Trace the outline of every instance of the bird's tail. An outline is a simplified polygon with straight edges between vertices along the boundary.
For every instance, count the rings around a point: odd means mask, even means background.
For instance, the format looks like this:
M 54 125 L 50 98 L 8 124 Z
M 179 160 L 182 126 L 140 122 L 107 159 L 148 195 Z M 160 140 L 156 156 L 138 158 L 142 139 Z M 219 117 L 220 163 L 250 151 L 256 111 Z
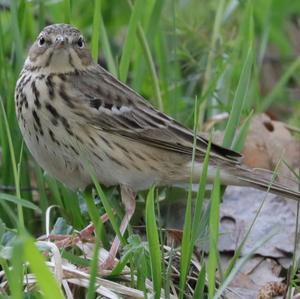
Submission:
M 266 170 L 260 169 L 250 169 L 243 167 L 239 167 L 234 169 L 234 176 L 237 180 L 237 185 L 250 186 L 265 191 L 269 191 L 280 196 L 291 199 L 300 201 L 300 192 L 292 189 L 283 185 L 278 182 L 278 177 L 273 173 Z M 295 182 L 299 184 L 300 183 L 296 181 L 291 178 L 288 178 L 295 186 Z

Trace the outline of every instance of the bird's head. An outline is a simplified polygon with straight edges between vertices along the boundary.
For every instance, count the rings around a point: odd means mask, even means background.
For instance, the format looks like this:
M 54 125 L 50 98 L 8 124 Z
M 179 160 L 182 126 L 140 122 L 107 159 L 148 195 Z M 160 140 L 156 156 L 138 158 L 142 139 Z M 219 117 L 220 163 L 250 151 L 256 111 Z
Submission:
M 41 69 L 45 68 L 57 73 L 64 72 L 71 72 L 77 70 L 83 70 L 94 63 L 93 62 L 90 51 L 80 31 L 71 25 L 65 24 L 54 24 L 44 28 L 42 32 L 38 36 L 36 40 L 29 50 L 29 55 L 24 65 L 31 67 L 36 67 Z

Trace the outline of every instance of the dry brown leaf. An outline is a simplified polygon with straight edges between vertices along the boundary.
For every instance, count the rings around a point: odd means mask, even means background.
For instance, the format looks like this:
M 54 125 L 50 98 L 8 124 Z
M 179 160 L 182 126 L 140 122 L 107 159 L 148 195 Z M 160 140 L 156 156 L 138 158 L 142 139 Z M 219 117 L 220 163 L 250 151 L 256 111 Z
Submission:
M 260 168 L 274 171 L 279 161 L 284 160 L 290 167 L 296 171 L 298 171 L 300 158 L 300 142 L 291 133 L 285 123 L 272 120 L 267 114 L 257 114 L 252 118 L 242 153 L 244 157 L 242 162 L 250 168 Z M 281 176 L 279 182 L 292 188 L 298 187 L 299 186 L 288 167 L 284 163 L 280 163 L 278 171 Z M 217 131 L 213 137 L 213 141 L 218 144 L 222 144 L 223 136 L 223 132 Z
M 259 115 L 255 115 L 252 119 L 248 134 L 246 139 L 243 151 L 244 159 L 244 163 L 251 168 L 262 168 L 270 170 L 274 170 L 278 162 L 282 159 L 286 161 L 293 169 L 297 169 L 299 167 L 300 151 L 299 141 L 294 138 L 286 127 L 284 123 L 272 120 L 265 114 L 261 114 Z M 280 183 L 293 187 L 297 186 L 293 180 L 287 179 L 292 176 L 292 175 L 288 167 L 282 162 L 279 167 L 279 173 L 281 174 Z

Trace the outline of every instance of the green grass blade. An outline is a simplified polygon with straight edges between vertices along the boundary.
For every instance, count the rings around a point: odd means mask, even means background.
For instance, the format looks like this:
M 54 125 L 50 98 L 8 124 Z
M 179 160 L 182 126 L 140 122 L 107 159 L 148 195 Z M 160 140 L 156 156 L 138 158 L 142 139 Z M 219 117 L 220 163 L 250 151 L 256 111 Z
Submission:
M 240 120 L 243 107 L 246 98 L 247 92 L 249 86 L 251 75 L 251 70 L 253 62 L 252 48 L 249 49 L 242 71 L 233 102 L 232 107 L 225 131 L 223 143 L 223 146 L 230 147 L 234 138 L 234 135 L 239 125 Z
M 0 201 L 3 200 L 13 203 L 17 205 L 21 205 L 23 207 L 31 209 L 36 211 L 41 212 L 40 208 L 31 202 L 28 201 L 20 198 L 13 195 L 8 194 L 4 193 L 0 193 Z
M 129 67 L 131 55 L 134 48 L 136 37 L 136 32 L 139 20 L 142 15 L 144 5 L 144 1 L 142 0 L 136 0 L 133 8 L 129 23 L 127 36 L 123 47 L 122 55 L 120 60 L 119 73 L 119 77 L 121 81 L 126 82 L 128 74 Z
M 147 196 L 146 207 L 146 228 L 147 238 L 149 246 L 150 257 L 152 277 L 153 285 L 155 294 L 153 298 L 159 299 L 161 290 L 161 262 L 162 262 L 161 258 L 160 245 L 159 241 L 158 230 L 156 222 L 154 207 L 154 192 L 155 188 L 153 186 L 149 191 Z
M 185 218 L 184 222 L 182 239 L 181 250 L 180 268 L 179 289 L 179 298 L 183 298 L 184 294 L 185 284 L 191 258 L 194 245 L 192 241 L 192 234 L 191 236 L 192 228 L 192 187 L 194 175 L 194 170 L 196 150 L 197 134 L 197 127 L 199 114 L 198 105 L 198 101 L 197 96 L 195 100 L 194 114 L 193 147 L 192 157 L 191 166 L 192 164 L 191 170 L 190 183 L 185 214 Z
M 247 45 L 244 49 L 245 53 L 245 59 L 243 59 L 244 62 L 238 84 L 235 93 L 230 114 L 229 119 L 226 126 L 223 142 L 223 146 L 227 147 L 231 147 L 234 137 L 236 131 L 239 125 L 243 107 L 244 107 L 247 97 L 252 71 L 254 61 L 253 44 L 254 28 L 252 12 L 252 8 L 251 4 L 249 4 L 246 11 L 247 20 L 246 21 L 245 26 L 248 27 Z
M 206 275 L 205 266 L 204 262 L 201 268 L 201 269 L 201 270 L 198 276 L 196 285 L 193 298 L 196 299 L 200 299 L 204 298 L 205 279 Z
M 161 14 L 162 13 L 165 2 L 165 0 L 156 0 L 152 10 L 151 14 L 147 28 L 147 39 L 153 40 L 154 36 L 158 29 L 158 26 L 160 22 Z
M 43 173 L 43 172 L 40 167 L 36 164 L 34 164 L 34 170 L 36 178 L 37 187 L 39 191 L 39 206 L 40 206 L 43 213 L 42 219 L 43 223 L 43 228 L 44 226 L 44 218 L 45 220 L 44 214 L 47 209 L 49 205 L 49 203 L 46 192 L 45 179 Z
M 84 257 L 80 257 L 74 254 L 69 251 L 62 251 L 61 253 L 62 257 L 70 262 L 70 263 L 75 264 L 78 266 L 89 267 L 91 266 L 91 261 L 87 259 Z
M 170 94 L 169 86 L 170 80 L 171 67 L 167 62 L 169 58 L 169 51 L 168 51 L 166 43 L 167 43 L 166 38 L 163 34 L 159 29 L 157 34 L 158 36 L 156 43 L 155 44 L 155 57 L 159 66 L 159 71 L 161 91 L 163 96 L 164 110 L 167 113 L 171 113 L 174 108 L 174 104 L 175 100 L 174 99 Z M 175 93 L 176 90 L 171 93 Z M 171 101 L 172 98 L 172 103 Z
M 0 66 L 1 64 L 0 73 L 0 78 L 2 83 L 0 87 L 0 94 L 2 91 L 3 96 L 7 95 L 8 93 L 8 76 L 9 72 L 7 69 L 8 66 L 5 59 L 5 49 L 3 41 L 1 44 L 0 42 Z M 3 27 L 2 22 L 3 24 L 1 13 L 0 15 L 0 39 L 3 40 L 4 40 L 4 35 L 2 25 Z
M 38 3 L 39 7 L 38 11 L 39 15 L 39 29 L 40 31 L 44 28 L 46 23 L 45 18 L 45 1 L 43 0 L 39 0 Z
M 97 211 L 97 208 L 94 201 L 93 195 L 91 194 L 90 190 L 88 190 L 84 192 L 84 196 L 88 209 L 89 214 L 91 219 L 94 224 L 97 235 L 101 236 L 100 235 L 100 231 L 102 224 L 102 223 L 100 220 L 100 216 Z
M 23 267 L 23 243 L 18 240 L 13 244 L 12 257 L 11 261 L 12 263 L 12 270 L 10 271 L 10 275 L 12 278 L 10 282 L 10 286 L 13 299 L 14 298 L 18 298 L 22 299 L 23 297 L 23 276 L 24 272 Z
M 23 49 L 22 40 L 21 36 L 20 31 L 18 16 L 18 12 L 17 5 L 18 1 L 17 0 L 13 0 L 11 1 L 12 21 L 12 33 L 14 37 L 15 48 L 16 54 L 16 60 L 17 72 L 20 70 L 23 64 L 24 59 L 23 54 Z
M 92 176 L 94 185 L 95 185 L 97 192 L 99 196 L 110 221 L 113 228 L 116 234 L 119 238 L 122 244 L 124 245 L 126 242 L 120 231 L 119 224 L 118 226 L 117 220 L 114 214 L 108 199 L 100 185 L 95 177 L 96 176 Z
M 188 197 L 186 207 L 184 225 L 183 229 L 183 233 L 181 247 L 180 271 L 179 292 L 179 298 L 184 298 L 184 292 L 186 279 L 190 263 L 193 248 L 193 244 L 191 244 L 191 234 L 192 212 L 192 198 L 191 193 Z
M 209 162 L 209 158 L 211 146 L 211 136 L 210 136 L 203 164 L 202 173 L 200 178 L 198 190 L 196 200 L 194 215 L 193 219 L 192 230 L 191 234 L 192 244 L 196 244 L 195 243 L 199 235 L 199 233 L 201 229 L 201 216 L 204 199 L 205 199 L 206 181 L 208 170 Z
M 1 111 L 3 116 L 3 120 L 5 128 L 6 135 L 8 142 L 11 158 L 12 168 L 14 176 L 15 184 L 18 185 L 18 171 L 14 148 L 14 146 L 12 140 L 12 136 L 10 131 L 9 122 L 7 118 L 6 112 L 4 106 L 2 98 L 0 96 L 0 101 Z
M 292 76 L 292 75 L 296 73 L 297 69 L 298 71 L 300 67 L 300 57 L 298 57 L 288 68 L 284 73 L 280 79 L 272 89 L 270 93 L 264 98 L 262 105 L 261 110 L 264 111 L 272 105 L 275 101 L 275 100 L 280 99 L 280 96 L 284 87 Z
M 214 22 L 213 30 L 212 34 L 211 43 L 209 49 L 209 55 L 208 55 L 206 67 L 204 75 L 204 81 L 202 89 L 202 94 L 206 92 L 210 84 L 210 82 L 212 78 L 212 66 L 213 64 L 216 51 L 217 43 L 220 37 L 221 28 L 225 5 L 226 1 L 224 0 L 219 0 L 218 3 L 217 10 Z M 200 107 L 200 111 L 198 123 L 198 128 L 201 129 L 202 125 L 203 125 L 205 113 L 206 111 L 207 101 L 205 100 L 201 103 Z M 200 98 L 202 98 L 202 95 L 201 96 Z
M 61 207 L 64 207 L 63 201 L 61 195 L 59 188 L 59 185 L 57 181 L 52 177 L 47 176 L 46 179 L 47 185 L 51 193 L 55 204 Z
M 78 196 L 79 195 L 74 193 L 69 189 L 67 188 L 62 185 L 59 185 L 60 189 L 59 189 L 64 203 L 63 206 L 66 210 L 66 212 L 69 216 L 72 223 L 77 229 L 84 227 L 85 222 L 81 211 Z
M 104 55 L 106 59 L 108 67 L 108 70 L 116 77 L 118 76 L 118 72 L 117 69 L 113 56 L 110 45 L 107 33 L 104 22 L 103 21 L 102 15 L 100 15 L 100 30 L 101 34 L 102 44 Z
M 71 5 L 70 1 L 72 0 L 64 0 L 64 13 L 65 13 L 64 17 L 64 21 L 66 24 L 70 24 L 71 22 Z
M 163 111 L 164 109 L 160 88 L 160 84 L 155 66 L 155 64 L 150 48 L 153 44 L 153 41 L 157 33 L 159 28 L 162 10 L 164 6 L 165 0 L 157 1 L 152 5 L 147 5 L 145 13 L 150 15 L 150 18 L 145 30 L 146 35 L 140 23 L 138 29 L 138 35 L 140 47 L 137 51 L 135 58 L 133 79 L 132 85 L 136 90 L 140 90 L 141 86 L 145 79 L 147 73 L 145 70 L 145 58 L 148 65 L 154 89 L 156 104 L 159 109 Z M 164 68 L 165 61 L 159 65 Z
M 0 199 L 1 208 L 2 206 L 1 211 L 5 216 L 6 218 L 4 219 L 10 219 L 11 223 L 13 223 L 13 224 L 15 228 L 18 224 L 18 219 L 15 214 L 15 210 L 14 212 L 13 210 L 6 201 L 1 201 Z M 1 219 L 5 218 L 2 215 Z
M 88 162 L 84 160 L 85 164 L 85 167 L 93 181 L 95 187 L 98 195 L 100 198 L 105 210 L 107 214 L 113 229 L 118 237 L 122 245 L 126 244 L 126 242 L 120 231 L 120 229 L 116 218 L 113 211 L 110 203 L 107 197 L 99 183 L 95 174 L 95 172 L 92 166 Z M 92 205 L 96 206 L 95 205 L 92 199 L 91 199 L 89 203 L 91 205 L 90 208 L 90 212 L 94 214 L 97 209 L 94 207 L 92 207 Z M 87 197 L 88 199 L 91 195 L 88 194 L 88 191 L 85 192 Z M 95 216 L 93 216 L 93 217 L 95 220 Z M 84 157 L 81 158 L 85 159 Z M 98 222 L 93 222 L 96 223 Z
M 144 32 L 141 26 L 139 24 L 138 26 L 138 34 L 139 40 L 140 42 L 149 67 L 152 80 L 154 88 L 155 96 L 157 103 L 158 108 L 162 111 L 164 110 L 163 107 L 163 103 L 160 90 L 158 74 L 157 74 L 154 63 L 148 43 Z
M 100 236 L 101 238 L 101 233 L 100 235 L 102 223 L 98 220 L 96 228 L 97 233 L 96 235 L 96 239 L 94 247 L 93 257 L 91 263 L 90 270 L 90 274 L 89 285 L 87 294 L 86 298 L 89 299 L 93 299 L 95 298 L 96 282 L 97 275 L 99 268 L 99 262 L 98 264 L 99 256 L 99 252 L 101 241 Z
M 100 28 L 101 10 L 101 0 L 94 0 L 94 13 L 93 22 L 92 41 L 92 56 L 95 62 L 96 61 L 97 62 L 98 61 L 99 49 L 99 34 Z
M 220 180 L 220 174 L 218 169 L 217 171 L 211 197 L 210 217 L 209 220 L 209 234 L 210 238 L 209 247 L 209 253 L 207 269 L 208 277 L 208 290 L 209 298 L 212 298 L 214 296 L 216 284 L 216 271 L 218 263 L 217 261 L 218 255 L 218 245 L 219 223 L 219 210 L 221 189 Z
M 18 173 L 18 168 L 16 160 L 14 146 L 12 140 L 12 136 L 10 130 L 9 123 L 6 114 L 1 96 L 0 97 L 0 102 L 1 110 L 4 120 L 4 124 L 6 131 L 9 147 L 12 165 L 13 172 L 16 189 L 16 195 L 19 199 L 21 196 Z M 18 212 L 18 218 L 20 227 L 23 228 L 24 226 L 24 216 L 23 212 L 22 205 L 20 202 L 17 206 Z
M 238 152 L 241 152 L 244 146 L 245 141 L 247 137 L 247 136 L 251 121 L 254 111 L 255 110 L 252 110 L 244 121 L 241 127 L 238 135 L 236 136 L 235 137 L 233 142 L 232 149 Z
M 15 273 L 14 274 L 13 269 L 10 269 L 10 268 L 6 260 L 5 260 L 0 257 L 0 265 L 5 274 L 5 275 L 7 279 L 8 285 L 10 289 L 10 297 L 7 296 L 5 297 L 1 295 L 0 298 L 3 299 L 13 298 L 16 299 L 22 299 L 24 298 L 23 294 L 23 290 L 19 288 L 18 282 L 16 282 Z M 23 271 L 19 271 L 22 273 L 23 273 Z M 20 255 L 19 255 L 20 257 L 22 256 Z

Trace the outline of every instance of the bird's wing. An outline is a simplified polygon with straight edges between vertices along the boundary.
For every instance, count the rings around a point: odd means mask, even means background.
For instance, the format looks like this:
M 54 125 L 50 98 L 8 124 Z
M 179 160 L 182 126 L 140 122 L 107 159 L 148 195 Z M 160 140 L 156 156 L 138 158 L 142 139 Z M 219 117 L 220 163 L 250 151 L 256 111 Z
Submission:
M 191 155 L 193 147 L 194 135 L 191 130 L 183 126 L 170 117 L 156 109 L 142 97 L 127 86 L 115 78 L 109 73 L 99 66 L 96 66 L 87 72 L 81 73 L 80 80 L 76 79 L 76 73 L 72 82 L 84 106 L 82 111 L 88 110 L 88 118 L 91 126 L 101 130 L 142 142 L 148 145 Z M 210 154 L 222 160 L 239 163 L 241 156 L 240 154 L 212 143 Z M 196 151 L 196 155 L 204 155 L 208 144 L 208 140 L 201 136 L 197 136 Z

